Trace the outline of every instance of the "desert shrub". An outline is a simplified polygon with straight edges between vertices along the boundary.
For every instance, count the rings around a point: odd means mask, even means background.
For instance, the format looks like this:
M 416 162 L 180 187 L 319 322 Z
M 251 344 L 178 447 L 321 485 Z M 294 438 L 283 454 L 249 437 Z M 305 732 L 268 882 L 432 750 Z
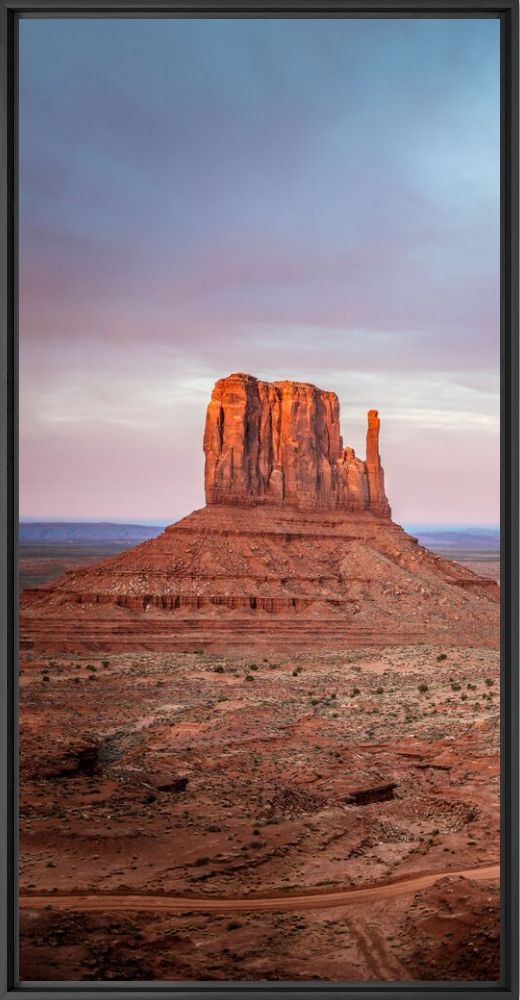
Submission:
M 461 690 L 461 685 L 457 682 L 453 682 L 452 681 L 451 688 L 453 691 L 457 691 Z
M 250 674 L 246 674 L 245 679 L 245 681 L 249 681 L 250 682 L 255 680 L 255 678 Z
M 423 682 L 422 682 L 418 685 L 418 689 L 420 693 L 424 694 L 424 693 L 428 692 L 429 688 L 427 683 Z
M 375 692 L 377 695 L 381 695 L 385 692 L 384 691 L 383 687 L 379 686 L 380 687 L 376 688 Z
M 490 678 L 486 678 L 485 682 L 486 686 L 490 687 L 494 685 L 494 680 Z
M 447 654 L 445 653 L 440 653 L 437 657 L 437 662 L 441 662 L 447 659 Z
M 220 664 L 216 664 L 213 669 L 215 673 L 219 673 L 220 674 L 224 673 L 224 667 Z
M 356 687 L 352 689 L 351 693 L 351 697 L 353 697 L 359 695 L 361 692 L 359 688 Z
M 470 823 L 474 821 L 476 817 L 476 812 L 474 808 L 470 807 L 467 814 L 466 819 L 466 823 Z

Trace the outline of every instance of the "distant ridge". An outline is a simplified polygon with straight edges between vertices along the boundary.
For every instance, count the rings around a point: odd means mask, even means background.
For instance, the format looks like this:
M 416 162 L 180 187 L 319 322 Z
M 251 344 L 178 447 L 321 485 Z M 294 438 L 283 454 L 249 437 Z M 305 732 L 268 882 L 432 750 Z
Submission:
M 21 543 L 76 543 L 107 542 L 137 544 L 157 536 L 163 529 L 159 526 L 132 524 L 123 524 L 108 522 L 21 522 L 19 528 L 19 539 Z
M 51 522 L 27 521 L 20 523 L 19 536 L 20 543 L 33 545 L 42 544 L 112 544 L 133 545 L 157 537 L 163 529 L 164 525 L 146 525 L 109 522 Z M 417 538 L 420 543 L 435 552 L 445 554 L 450 552 L 487 553 L 500 557 L 500 532 L 498 528 L 462 527 L 454 526 L 436 527 L 406 524 L 404 528 Z
M 496 553 L 498 559 L 500 552 L 500 532 L 499 528 L 459 527 L 444 527 L 433 528 L 409 525 L 404 526 L 409 531 L 418 539 L 420 543 L 437 552 L 459 551 Z

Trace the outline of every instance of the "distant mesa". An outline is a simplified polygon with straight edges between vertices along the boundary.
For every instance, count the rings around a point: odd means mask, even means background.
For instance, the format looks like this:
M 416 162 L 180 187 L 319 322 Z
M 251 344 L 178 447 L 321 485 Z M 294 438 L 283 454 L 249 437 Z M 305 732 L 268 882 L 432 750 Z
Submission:
M 365 461 L 357 458 L 353 448 L 344 447 L 340 431 L 339 401 L 336 393 L 322 390 L 311 384 L 288 381 L 263 382 L 248 374 L 238 373 L 219 380 L 214 387 L 207 411 L 204 439 L 206 503 L 211 504 L 268 504 L 306 510 L 369 511 L 378 516 L 390 518 L 391 510 L 385 493 L 384 476 L 379 453 L 379 420 L 377 410 L 369 410 Z
M 137 544 L 160 533 L 161 528 L 156 526 L 133 524 L 123 524 L 108 522 L 35 522 L 21 522 L 19 528 L 19 542 L 26 545 L 45 544 L 73 544 L 80 545 L 94 543 Z
M 50 653 L 147 650 L 222 651 L 312 647 L 339 650 L 363 646 L 417 643 L 497 646 L 499 633 L 499 591 L 495 582 L 430 552 L 391 520 L 379 452 L 379 419 L 376 409 L 369 412 L 365 461 L 341 442 L 338 396 L 309 384 L 286 381 L 267 383 L 242 372 L 217 381 L 208 407 L 204 434 L 206 505 L 165 529 L 160 535 L 95 565 L 71 570 L 44 586 L 21 593 L 20 639 L 21 649 Z

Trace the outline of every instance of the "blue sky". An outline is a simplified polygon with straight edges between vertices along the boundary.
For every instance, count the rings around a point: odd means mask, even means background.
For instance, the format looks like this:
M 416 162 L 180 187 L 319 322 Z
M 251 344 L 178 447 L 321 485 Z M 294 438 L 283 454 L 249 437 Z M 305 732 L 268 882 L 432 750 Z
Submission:
M 242 369 L 263 378 L 306 380 L 339 393 L 344 437 L 363 455 L 366 409 L 377 407 L 382 419 L 382 454 L 394 515 L 401 520 L 492 523 L 498 520 L 499 398 L 499 20 L 25 20 L 20 25 L 20 189 L 21 511 L 24 516 L 153 518 L 174 519 L 203 503 L 201 443 L 205 406 L 215 379 Z

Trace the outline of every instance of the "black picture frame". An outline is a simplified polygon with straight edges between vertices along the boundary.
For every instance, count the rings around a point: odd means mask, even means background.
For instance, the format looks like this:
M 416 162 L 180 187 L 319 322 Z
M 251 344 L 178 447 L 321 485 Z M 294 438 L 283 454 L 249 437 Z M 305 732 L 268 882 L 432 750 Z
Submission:
M 1 220 L 0 278 L 1 522 L 0 530 L 1 736 L 1 835 L 0 904 L 1 998 L 22 994 L 28 1000 L 57 996 L 66 1000 L 94 996 L 100 1000 L 122 1000 L 133 995 L 145 1000 L 161 994 L 180 1000 L 201 1000 L 213 995 L 262 1000 L 278 996 L 293 1000 L 336 995 L 376 1000 L 387 994 L 398 1000 L 427 994 L 430 1000 L 448 1000 L 462 994 L 487 1000 L 502 994 L 518 998 L 519 883 L 518 850 L 519 593 L 518 580 L 518 455 L 519 449 L 518 286 L 518 136 L 518 0 L 324 0 L 164 0 L 0 0 L 0 75 L 1 97 L 0 216 Z M 375 18 L 492 17 L 501 20 L 501 613 L 501 979 L 499 983 L 462 982 L 458 983 L 419 982 L 379 984 L 365 983 L 118 982 L 18 983 L 17 976 L 17 655 L 18 552 L 17 447 L 17 324 L 18 318 L 17 247 L 17 30 L 20 17 L 72 17 L 311 18 L 371 17 Z

